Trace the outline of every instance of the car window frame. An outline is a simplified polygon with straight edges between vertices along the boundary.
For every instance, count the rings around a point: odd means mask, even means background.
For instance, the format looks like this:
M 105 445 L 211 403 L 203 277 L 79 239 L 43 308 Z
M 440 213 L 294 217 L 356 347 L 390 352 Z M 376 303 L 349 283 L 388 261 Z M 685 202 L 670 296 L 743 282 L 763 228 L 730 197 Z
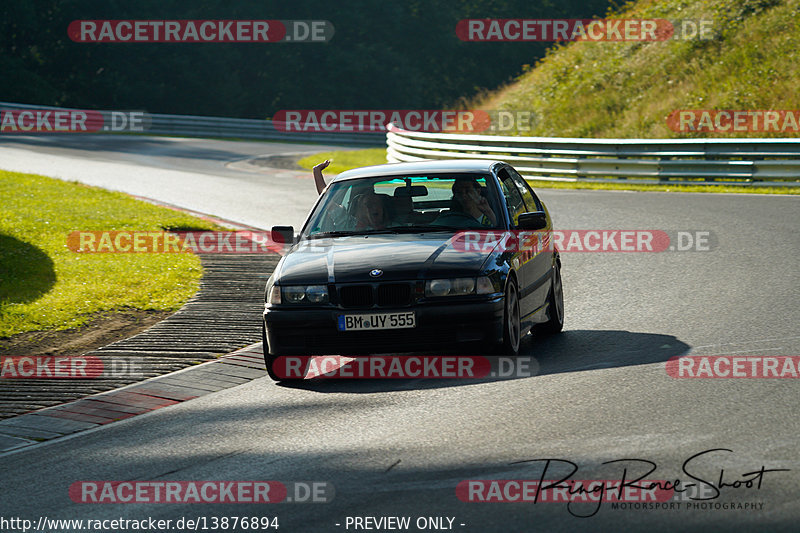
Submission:
M 528 212 L 537 211 L 543 211 L 542 204 L 541 202 L 525 179 L 512 167 L 507 167 L 514 183 L 517 185 L 518 189 L 523 189 L 520 193 L 528 208 Z M 533 205 L 528 205 L 528 201 L 526 199 L 526 193 L 528 193 L 533 201 Z
M 525 202 L 524 197 L 519 191 L 512 174 L 509 170 L 512 167 L 504 166 L 498 169 L 497 168 L 496 176 L 500 190 L 500 193 L 504 200 L 506 214 L 510 228 L 516 228 L 518 224 L 518 217 L 523 213 L 527 212 L 527 206 Z M 510 207 L 512 207 L 505 195 L 503 191 L 503 187 L 505 184 L 505 180 L 500 176 L 504 171 L 508 174 L 508 179 L 511 183 L 509 190 L 510 194 L 513 191 L 519 198 L 521 210 L 517 213 L 512 215 Z
M 330 203 L 329 197 L 337 193 L 334 189 L 353 181 L 368 180 L 376 182 L 387 181 L 409 177 L 407 174 L 395 174 L 379 176 L 369 176 L 332 181 L 320 196 L 304 222 L 299 234 L 301 240 L 312 238 L 316 234 L 309 234 L 310 225 L 318 210 Z M 494 189 L 489 194 L 490 205 L 494 210 L 505 211 L 505 204 L 501 189 L 497 186 L 496 173 L 492 170 L 484 170 L 479 172 L 461 171 L 435 171 L 427 173 L 428 176 L 438 176 L 442 179 L 455 179 L 459 177 L 473 177 L 477 180 L 484 180 L 484 189 Z M 507 215 L 501 213 L 502 217 L 498 217 L 496 227 L 486 228 L 496 230 L 506 228 Z M 345 192 L 342 196 L 342 200 L 349 193 Z

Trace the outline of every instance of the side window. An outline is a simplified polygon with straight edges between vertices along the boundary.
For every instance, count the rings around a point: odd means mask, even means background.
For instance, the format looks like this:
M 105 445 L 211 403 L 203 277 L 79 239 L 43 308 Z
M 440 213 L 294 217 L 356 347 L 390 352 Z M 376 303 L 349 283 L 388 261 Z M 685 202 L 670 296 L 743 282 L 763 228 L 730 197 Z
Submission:
M 509 170 L 509 173 L 517 187 L 521 193 L 527 207 L 527 211 L 529 212 L 542 210 L 541 204 L 526 181 L 514 170 Z
M 526 208 L 525 203 L 516 186 L 513 179 L 507 170 L 503 169 L 498 174 L 498 176 L 508 209 L 509 217 L 514 225 L 517 224 L 519 215 L 526 212 Z

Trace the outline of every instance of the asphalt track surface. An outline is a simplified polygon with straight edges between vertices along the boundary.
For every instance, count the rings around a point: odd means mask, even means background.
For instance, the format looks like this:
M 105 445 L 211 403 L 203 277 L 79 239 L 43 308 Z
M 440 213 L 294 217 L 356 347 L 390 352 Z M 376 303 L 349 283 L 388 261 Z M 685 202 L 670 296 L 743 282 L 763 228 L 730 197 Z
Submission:
M 564 253 L 563 257 L 566 315 L 565 331 L 555 338 L 525 338 L 522 355 L 531 358 L 535 376 L 484 379 L 328 380 L 283 387 L 265 378 L 87 432 L 7 454 L 0 459 L 0 517 L 80 519 L 177 519 L 245 516 L 278 517 L 281 531 L 356 531 L 354 517 L 409 517 L 412 532 L 419 517 L 448 517 L 456 531 L 611 530 L 795 530 L 800 514 L 800 426 L 795 410 L 799 385 L 796 379 L 675 379 L 665 372 L 666 360 L 684 355 L 800 355 L 798 197 L 540 190 L 559 229 L 646 229 L 711 231 L 715 245 L 711 251 L 648 253 Z M 313 181 L 299 173 L 279 171 L 253 173 L 224 168 L 224 162 L 252 155 L 313 150 L 310 146 L 173 139 L 93 137 L 85 142 L 66 137 L 0 138 L 0 168 L 45 173 L 138 194 L 260 227 L 289 222 L 298 225 L 315 199 Z M 761 468 L 789 470 L 761 474 L 761 482 L 722 487 L 715 500 L 685 502 L 671 509 L 613 509 L 611 503 L 508 503 L 462 502 L 456 496 L 456 485 L 470 479 L 539 480 L 545 463 L 536 459 L 557 459 L 578 464 L 572 480 L 618 480 L 645 472 L 642 462 L 602 463 L 620 459 L 647 459 L 658 466 L 646 479 L 691 481 L 690 472 L 712 497 L 711 485 L 754 479 Z M 78 504 L 69 499 L 69 485 L 81 480 L 138 481 L 242 480 L 325 481 L 336 487 L 331 503 L 219 504 Z M 553 461 L 545 480 L 567 476 L 566 463 Z

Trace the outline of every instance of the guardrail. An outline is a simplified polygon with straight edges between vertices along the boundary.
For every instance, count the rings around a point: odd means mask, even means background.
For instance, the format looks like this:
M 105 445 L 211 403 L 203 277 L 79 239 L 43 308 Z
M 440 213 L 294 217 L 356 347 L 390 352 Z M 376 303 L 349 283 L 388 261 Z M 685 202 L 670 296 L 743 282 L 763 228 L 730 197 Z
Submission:
M 246 119 L 184 115 L 159 114 L 145 113 L 145 126 L 141 133 L 146 134 L 173 135 L 180 136 L 236 138 L 266 140 L 276 140 L 290 142 L 303 142 L 379 146 L 385 143 L 385 130 L 373 132 L 356 132 L 340 133 L 283 131 L 281 127 L 286 127 L 287 123 L 268 120 Z M 71 108 L 0 102 L 0 109 L 31 109 L 61 111 L 76 110 Z M 113 114 L 120 111 L 98 110 L 105 122 L 109 124 Z M 117 133 L 110 130 L 101 130 L 96 133 Z
M 199 137 L 214 137 L 374 146 L 387 144 L 387 161 L 393 162 L 456 158 L 493 160 L 500 159 L 512 163 L 527 179 L 565 181 L 594 181 L 603 182 L 624 179 L 629 181 L 703 184 L 800 186 L 800 139 L 596 139 L 523 137 L 450 134 L 406 131 L 390 124 L 385 132 L 300 132 L 282 131 L 287 123 L 265 120 L 161 114 L 145 114 L 146 127 L 141 133 Z M 65 111 L 75 109 L 47 106 L 0 102 L 0 109 L 35 109 Z M 99 111 L 105 123 L 110 123 L 114 111 Z M 115 133 L 102 129 L 99 133 Z
M 800 186 L 800 139 L 596 139 L 525 137 L 450 134 L 406 131 L 390 123 L 386 136 L 388 162 L 399 162 L 456 158 L 465 159 L 502 160 L 512 164 L 525 178 L 537 180 L 608 182 L 622 179 L 644 183 L 663 182 L 686 184 Z

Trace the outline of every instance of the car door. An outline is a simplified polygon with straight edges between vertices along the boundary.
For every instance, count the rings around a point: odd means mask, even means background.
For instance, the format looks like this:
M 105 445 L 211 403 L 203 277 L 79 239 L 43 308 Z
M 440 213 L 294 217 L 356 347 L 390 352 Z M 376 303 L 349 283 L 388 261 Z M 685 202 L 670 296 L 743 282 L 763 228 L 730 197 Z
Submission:
M 535 249 L 522 250 L 521 259 L 525 261 L 525 269 L 526 285 L 524 292 L 521 287 L 521 310 L 523 315 L 533 312 L 545 304 L 549 292 L 553 254 L 550 248 L 541 246 Z M 524 212 L 544 211 L 544 207 L 525 180 L 515 169 L 508 167 L 507 172 L 514 186 L 525 205 Z M 553 228 L 547 228 L 548 232 Z M 541 241 L 530 241 L 535 242 L 541 243 Z
M 520 311 L 524 322 L 525 317 L 536 309 L 531 298 L 534 283 L 538 275 L 529 250 L 520 249 L 516 245 L 518 239 L 509 240 L 511 251 L 511 262 L 517 274 L 520 300 Z M 505 198 L 511 229 L 516 235 L 519 231 L 517 225 L 519 216 L 527 211 L 527 206 L 510 172 L 508 167 L 503 167 L 497 173 L 502 193 Z

